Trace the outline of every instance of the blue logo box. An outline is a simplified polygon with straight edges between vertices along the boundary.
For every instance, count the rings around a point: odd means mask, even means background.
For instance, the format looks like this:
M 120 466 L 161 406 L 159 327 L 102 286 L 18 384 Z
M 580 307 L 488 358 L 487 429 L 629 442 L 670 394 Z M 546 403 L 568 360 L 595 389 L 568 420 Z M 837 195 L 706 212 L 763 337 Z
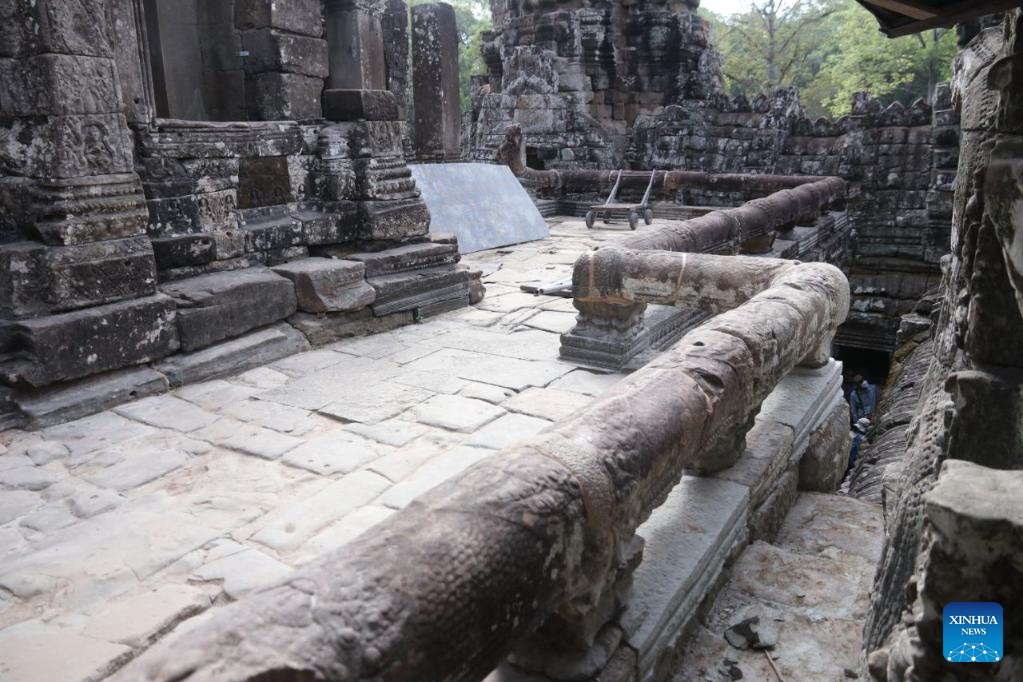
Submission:
M 945 659 L 951 662 L 999 662 L 1003 655 L 1003 608 L 996 602 L 954 602 L 946 605 L 943 611 L 943 644 Z

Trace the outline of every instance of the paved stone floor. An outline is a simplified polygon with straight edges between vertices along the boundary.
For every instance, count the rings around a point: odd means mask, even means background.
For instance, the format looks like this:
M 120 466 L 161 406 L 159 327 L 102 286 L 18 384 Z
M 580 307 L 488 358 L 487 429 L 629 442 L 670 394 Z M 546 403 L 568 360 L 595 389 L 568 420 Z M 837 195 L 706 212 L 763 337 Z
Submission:
M 558 360 L 558 334 L 572 327 L 574 315 L 570 300 L 523 294 L 519 284 L 566 279 L 577 256 L 596 242 L 627 235 L 621 228 L 587 231 L 580 220 L 553 220 L 551 239 L 474 254 L 464 261 L 484 268 L 487 296 L 479 305 L 386 333 L 342 341 L 234 376 L 193 385 L 38 432 L 4 432 L 0 442 L 0 680 L 99 680 L 184 620 L 287 574 L 293 567 L 349 541 L 420 494 L 482 458 L 572 412 L 617 381 L 620 376 L 592 373 Z
M 707 682 L 732 679 L 797 682 L 842 682 L 859 676 L 863 623 L 870 604 L 870 591 L 882 544 L 882 516 L 879 504 L 836 494 L 801 493 L 773 543 L 757 541 L 744 550 L 732 570 L 732 576 L 684 649 L 674 682 Z M 777 640 L 770 653 L 780 675 L 773 670 L 763 651 L 733 648 L 722 635 L 729 627 L 755 616 L 775 632 Z

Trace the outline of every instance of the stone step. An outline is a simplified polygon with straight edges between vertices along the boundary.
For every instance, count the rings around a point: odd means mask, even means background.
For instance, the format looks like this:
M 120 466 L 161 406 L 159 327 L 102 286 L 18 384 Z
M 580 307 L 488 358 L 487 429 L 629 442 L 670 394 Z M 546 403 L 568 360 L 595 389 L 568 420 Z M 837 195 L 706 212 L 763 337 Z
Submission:
M 347 253 L 343 247 L 329 247 L 322 250 L 323 255 L 364 263 L 367 277 L 407 272 L 445 265 L 453 265 L 460 260 L 456 243 L 423 242 L 423 243 L 410 244 L 374 252 Z
M 358 261 L 312 257 L 294 261 L 273 267 L 274 272 L 292 281 L 295 287 L 299 311 L 313 313 L 358 311 L 374 302 L 376 295 L 375 290 L 365 280 L 365 265 Z
M 297 308 L 294 286 L 289 280 L 263 267 L 209 274 L 161 285 L 161 291 L 172 298 L 178 307 L 177 322 L 182 351 L 194 351 L 283 319 L 295 312 Z

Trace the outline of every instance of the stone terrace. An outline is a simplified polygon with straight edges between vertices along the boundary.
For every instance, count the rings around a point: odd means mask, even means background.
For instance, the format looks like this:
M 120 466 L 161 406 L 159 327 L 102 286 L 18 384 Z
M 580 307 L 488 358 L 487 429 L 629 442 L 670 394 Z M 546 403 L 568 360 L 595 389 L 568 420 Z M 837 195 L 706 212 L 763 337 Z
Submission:
M 430 488 L 492 452 L 541 429 L 589 401 L 620 378 L 583 370 L 558 360 L 559 335 L 575 323 L 571 300 L 523 294 L 519 284 L 567 278 L 578 255 L 598 242 L 627 235 L 621 228 L 587 231 L 579 219 L 555 219 L 551 239 L 479 253 L 465 259 L 484 270 L 488 293 L 481 304 L 383 334 L 345 340 L 237 375 L 192 385 L 38 432 L 5 432 L 0 442 L 0 679 L 73 680 L 100 678 L 182 620 L 278 578 L 309 558 L 341 545 Z

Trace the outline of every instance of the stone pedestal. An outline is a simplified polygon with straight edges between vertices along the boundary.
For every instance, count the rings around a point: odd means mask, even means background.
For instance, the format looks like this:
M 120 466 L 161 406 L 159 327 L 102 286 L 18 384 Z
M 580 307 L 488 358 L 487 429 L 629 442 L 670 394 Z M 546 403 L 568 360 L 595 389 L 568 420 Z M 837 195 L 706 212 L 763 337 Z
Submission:
M 413 6 L 412 46 L 416 157 L 420 160 L 451 160 L 460 158 L 460 130 L 461 126 L 458 63 L 458 34 L 453 7 L 445 3 L 431 3 Z

